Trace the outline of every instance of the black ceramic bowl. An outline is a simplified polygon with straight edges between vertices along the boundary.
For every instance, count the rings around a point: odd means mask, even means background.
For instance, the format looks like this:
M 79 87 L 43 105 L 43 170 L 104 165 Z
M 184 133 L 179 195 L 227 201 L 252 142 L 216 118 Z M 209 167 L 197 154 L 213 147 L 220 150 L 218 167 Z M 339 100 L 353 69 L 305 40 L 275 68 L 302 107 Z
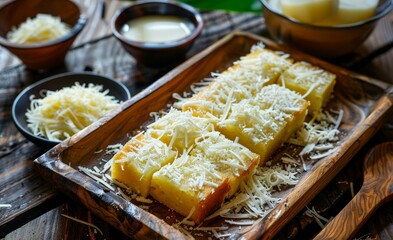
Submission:
M 22 91 L 15 99 L 12 106 L 12 119 L 17 129 L 29 140 L 39 146 L 46 149 L 50 148 L 61 142 L 55 141 L 51 141 L 44 137 L 35 135 L 32 132 L 27 126 L 27 119 L 25 114 L 30 107 L 31 102 L 30 98 L 33 94 L 37 98 L 41 98 L 40 92 L 43 90 L 59 90 L 63 88 L 72 86 L 76 82 L 83 84 L 92 83 L 96 85 L 102 85 L 104 90 L 108 89 L 109 91 L 108 95 L 110 95 L 121 101 L 127 101 L 130 97 L 130 92 L 123 84 L 107 77 L 91 73 L 81 72 L 83 73 L 68 73 L 60 74 L 46 78 L 29 86 Z
M 199 12 L 191 6 L 179 2 L 164 0 L 149 0 L 136 2 L 129 6 L 119 9 L 115 14 L 112 19 L 111 25 L 113 34 L 120 42 L 126 51 L 130 53 L 138 62 L 148 66 L 159 66 L 172 64 L 180 61 L 200 34 L 203 28 L 203 21 Z M 131 20 L 140 17 L 150 15 L 161 15 L 176 16 L 190 20 L 195 27 L 191 34 L 179 40 L 161 43 L 143 42 L 133 41 L 125 37 L 121 32 L 122 27 Z

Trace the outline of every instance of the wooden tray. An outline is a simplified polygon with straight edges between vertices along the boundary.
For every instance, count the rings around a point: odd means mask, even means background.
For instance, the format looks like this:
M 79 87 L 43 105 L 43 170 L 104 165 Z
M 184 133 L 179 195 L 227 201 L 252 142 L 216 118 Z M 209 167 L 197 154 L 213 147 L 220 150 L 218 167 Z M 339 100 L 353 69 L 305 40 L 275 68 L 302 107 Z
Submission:
M 108 145 L 125 142 L 131 132 L 150 120 L 149 113 L 164 109 L 168 103 L 172 101 L 172 94 L 187 91 L 191 83 L 199 81 L 214 72 L 225 70 L 235 61 L 249 52 L 252 45 L 262 41 L 268 48 L 287 52 L 297 61 L 304 60 L 337 74 L 337 83 L 335 89 L 335 97 L 326 108 L 344 109 L 344 116 L 340 129 L 341 133 L 339 146 L 332 155 L 318 161 L 306 161 L 311 170 L 300 175 L 300 182 L 294 187 L 281 192 L 283 200 L 265 217 L 260 219 L 252 226 L 239 230 L 237 226 L 228 230 L 232 233 L 231 238 L 243 237 L 253 239 L 257 238 L 270 239 L 292 218 L 338 173 L 356 153 L 378 130 L 387 119 L 393 108 L 393 87 L 386 83 L 351 72 L 291 49 L 286 48 L 261 37 L 241 32 L 234 32 L 212 46 L 187 61 L 164 76 L 142 92 L 123 104 L 121 108 L 111 113 L 97 122 L 52 149 L 34 161 L 42 176 L 63 192 L 82 201 L 82 203 L 94 213 L 131 237 L 149 239 L 155 238 L 186 239 L 186 235 L 170 225 L 184 218 L 157 202 L 149 205 L 149 210 L 143 210 L 140 203 L 134 201 L 130 202 L 78 171 L 79 166 L 90 167 L 102 165 L 101 159 L 105 158 L 103 151 Z M 194 238 L 206 238 L 206 234 Z

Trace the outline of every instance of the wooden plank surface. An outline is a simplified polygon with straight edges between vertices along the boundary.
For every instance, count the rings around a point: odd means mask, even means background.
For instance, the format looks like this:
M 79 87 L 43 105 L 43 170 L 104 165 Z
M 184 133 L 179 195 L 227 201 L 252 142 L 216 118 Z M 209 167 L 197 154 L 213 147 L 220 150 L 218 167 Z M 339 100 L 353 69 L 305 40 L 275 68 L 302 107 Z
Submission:
M 343 110 L 343 118 L 339 143 L 333 154 L 316 162 L 305 156 L 304 161 L 309 171 L 298 173 L 299 183 L 294 188 L 279 195 L 282 199 L 281 203 L 261 221 L 257 220 L 253 226 L 244 228 L 237 226 L 229 225 L 227 232 L 252 239 L 257 238 L 270 239 L 290 219 L 296 215 L 348 162 L 355 154 L 377 131 L 393 110 L 393 86 L 376 80 L 348 72 L 343 69 L 295 52 L 290 49 L 284 49 L 265 39 L 259 39 L 255 36 L 239 33 L 227 37 L 212 48 L 203 52 L 185 64 L 178 67 L 160 79 L 152 86 L 124 105 L 115 115 L 99 121 L 56 148 L 37 159 L 38 167 L 41 174 L 49 179 L 63 191 L 78 197 L 94 213 L 131 236 L 147 237 L 157 233 L 172 240 L 181 238 L 170 225 L 179 221 L 184 217 L 168 213 L 172 212 L 164 206 L 156 202 L 150 205 L 148 212 L 138 209 L 132 209 L 141 204 L 135 203 L 127 205 L 122 198 L 117 196 L 111 191 L 103 192 L 102 187 L 96 185 L 95 181 L 78 171 L 78 165 L 90 168 L 99 166 L 101 156 L 95 153 L 101 149 L 106 149 L 108 145 L 123 143 L 122 139 L 148 121 L 150 112 L 157 112 L 163 109 L 171 100 L 173 93 L 181 93 L 187 90 L 192 82 L 197 82 L 209 76 L 211 72 L 221 72 L 242 56 L 246 55 L 251 47 L 259 41 L 263 41 L 267 48 L 282 51 L 290 54 L 295 61 L 307 61 L 337 75 L 337 82 L 335 88 L 335 98 L 330 101 L 326 109 L 335 109 L 339 108 Z M 202 227 L 221 226 L 226 226 L 223 219 L 215 218 Z M 150 230 L 142 230 L 133 226 L 140 223 L 149 224 Z M 189 229 L 196 239 L 204 239 L 210 235 L 199 235 Z M 287 152 L 285 147 L 280 151 L 290 154 L 294 149 L 288 146 Z M 155 220 L 151 218 L 151 214 L 159 218 Z M 128 219 L 119 223 L 118 219 Z M 122 209 L 115 211 L 111 208 Z
M 79 45 L 68 53 L 65 65 L 49 71 L 39 72 L 33 72 L 25 69 L 23 64 L 8 68 L 0 72 L 0 91 L 5 94 L 0 94 L 0 108 L 2 116 L 0 141 L 1 149 L 0 189 L 1 193 L 0 204 L 12 203 L 12 208 L 0 208 L 0 236 L 4 235 L 57 205 L 47 204 L 57 196 L 53 188 L 40 177 L 33 168 L 32 160 L 42 154 L 43 150 L 27 141 L 18 133 L 11 120 L 11 107 L 13 100 L 19 91 L 33 82 L 56 73 L 67 71 L 82 71 L 86 69 L 92 69 L 97 72 L 116 79 L 126 85 L 133 95 L 152 83 L 171 69 L 167 67 L 152 69 L 137 64 L 133 58 L 128 55 L 114 37 L 106 37 L 107 32 L 98 32 L 97 38 L 104 36 L 100 41 L 93 42 L 95 38 L 89 35 L 93 34 L 95 29 L 100 29 L 108 21 L 100 21 L 93 17 L 94 21 L 89 23 L 96 23 L 81 35 L 80 43 L 87 39 L 93 39 L 87 44 Z M 260 16 L 251 14 L 241 15 L 217 12 L 204 14 L 205 21 L 212 23 L 210 28 L 206 28 L 204 33 L 198 40 L 187 56 L 191 56 L 205 48 L 233 30 L 235 22 L 238 28 L 248 31 L 259 33 L 263 30 L 263 20 Z M 117 8 L 125 3 L 108 1 L 107 7 L 108 11 L 107 16 L 113 14 Z M 84 1 L 92 12 L 98 9 L 99 1 Z M 223 25 L 212 25 L 218 22 L 223 22 Z M 53 201 L 58 205 L 65 201 Z
M 127 84 L 135 93 L 169 70 L 167 69 L 148 69 L 137 66 L 132 58 L 125 54 L 120 56 L 114 62 L 108 61 L 104 63 L 94 58 L 94 53 L 86 56 L 82 54 L 67 56 L 67 66 L 50 72 L 38 73 L 26 71 L 23 66 L 19 65 L 19 61 L 5 50 L 0 48 L 0 172 L 0 203 L 12 203 L 13 207 L 9 209 L 0 209 L 0 237 L 6 235 L 5 239 L 29 239 L 32 235 L 36 239 L 87 239 L 91 233 L 88 227 L 60 217 L 59 212 L 89 220 L 104 230 L 104 239 L 118 239 L 125 238 L 122 234 L 110 227 L 101 220 L 95 217 L 78 203 L 70 200 L 55 192 L 50 185 L 40 178 L 32 167 L 32 160 L 41 154 L 42 150 L 25 140 L 17 131 L 11 121 L 10 108 L 13 99 L 19 91 L 32 82 L 57 72 L 82 70 L 87 67 L 92 67 L 97 71 L 104 68 L 109 75 Z M 204 20 L 208 23 L 196 46 L 189 55 L 193 54 L 209 45 L 236 28 L 264 35 L 262 18 L 249 15 L 228 14 L 220 12 L 204 13 Z M 121 6 L 130 3 L 106 0 L 106 12 L 104 21 L 101 17 L 102 2 L 97 0 L 80 0 L 90 18 L 88 26 L 75 42 L 75 46 L 110 34 L 109 21 L 114 12 Z M 393 82 L 393 73 L 391 69 L 393 62 L 393 51 L 389 51 L 377 58 L 365 67 L 355 70 L 388 82 Z M 391 14 L 378 24 L 378 26 L 362 48 L 358 50 L 355 56 L 366 53 L 384 44 L 393 39 L 393 34 Z M 393 222 L 389 215 L 384 216 L 384 212 L 392 213 L 392 208 L 386 207 L 371 220 L 371 226 L 369 232 L 384 239 L 393 236 L 392 230 Z M 287 233 L 295 230 L 289 225 L 303 226 L 295 228 L 304 233 L 313 228 L 314 233 L 318 231 L 318 226 L 315 227 L 315 220 L 306 225 L 302 218 L 303 212 L 283 230 Z M 107 47 L 106 51 L 94 49 L 105 59 L 117 50 L 120 51 L 116 42 L 113 42 L 114 49 Z M 358 166 L 354 160 L 349 163 L 350 169 Z M 349 186 L 342 190 L 342 195 L 348 194 Z M 343 171 L 342 175 L 347 176 L 351 170 Z M 89 50 L 90 44 L 80 47 Z M 326 195 L 332 196 L 328 194 L 319 194 L 316 198 Z M 101 234 L 93 234 L 99 239 Z M 41 216 L 30 222 L 29 221 L 37 216 Z M 337 185 L 338 178 L 333 185 Z M 48 212 L 46 211 L 62 205 Z M 360 156 L 357 161 L 362 161 Z

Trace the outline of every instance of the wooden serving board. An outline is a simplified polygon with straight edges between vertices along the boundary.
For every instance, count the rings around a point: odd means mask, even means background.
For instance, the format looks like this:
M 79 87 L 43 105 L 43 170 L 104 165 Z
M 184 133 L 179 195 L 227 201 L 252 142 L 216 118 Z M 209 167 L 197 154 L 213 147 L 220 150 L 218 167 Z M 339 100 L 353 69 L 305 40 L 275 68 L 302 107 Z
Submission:
M 185 62 L 158 80 L 146 89 L 125 103 L 121 107 L 66 141 L 58 145 L 35 160 L 35 164 L 42 175 L 63 192 L 73 197 L 79 198 L 91 211 L 129 236 L 147 239 L 155 238 L 186 239 L 186 235 L 170 225 L 184 218 L 157 202 L 148 205 L 149 210 L 143 210 L 146 205 L 134 201 L 130 202 L 78 171 L 79 166 L 87 167 L 102 166 L 102 159 L 111 157 L 103 155 L 108 145 L 125 142 L 133 131 L 150 120 L 149 113 L 164 109 L 172 100 L 172 94 L 188 91 L 190 84 L 209 77 L 211 73 L 224 70 L 241 57 L 247 54 L 252 46 L 261 41 L 270 49 L 287 52 L 297 61 L 306 61 L 337 74 L 337 83 L 334 91 L 335 98 L 329 102 L 327 109 L 344 109 L 344 116 L 340 129 L 340 140 L 335 151 L 332 155 L 318 161 L 305 160 L 310 170 L 301 174 L 300 181 L 295 187 L 287 189 L 279 194 L 283 198 L 282 203 L 277 206 L 265 217 L 260 219 L 252 226 L 239 230 L 239 226 L 233 226 L 228 230 L 233 238 L 242 237 L 253 239 L 257 238 L 270 239 L 314 197 L 348 162 L 363 145 L 373 136 L 387 119 L 393 108 L 393 86 L 346 70 L 291 49 L 285 48 L 261 37 L 249 33 L 235 32 Z M 206 225 L 220 225 L 222 219 L 218 219 Z M 193 236 L 197 238 L 204 238 L 208 236 L 203 234 Z M 285 147 L 280 151 L 286 151 Z

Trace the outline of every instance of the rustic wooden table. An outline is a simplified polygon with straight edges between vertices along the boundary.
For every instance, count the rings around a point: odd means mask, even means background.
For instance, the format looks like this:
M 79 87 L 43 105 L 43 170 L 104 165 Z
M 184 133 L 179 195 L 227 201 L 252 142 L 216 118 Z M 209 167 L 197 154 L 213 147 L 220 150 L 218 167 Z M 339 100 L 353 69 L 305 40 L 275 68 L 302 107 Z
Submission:
M 141 90 L 167 72 L 169 68 L 149 69 L 137 65 L 133 58 L 124 52 L 121 47 L 111 35 L 109 24 L 111 17 L 118 8 L 129 3 L 109 0 L 79 0 L 89 18 L 89 23 L 77 40 L 67 57 L 64 66 L 45 72 L 33 72 L 24 68 L 17 59 L 4 49 L 0 47 L 0 204 L 11 204 L 6 208 L 0 208 L 0 238 L 5 239 L 127 239 L 127 237 L 92 214 L 79 202 L 64 196 L 38 175 L 33 166 L 33 160 L 45 151 L 31 143 L 18 133 L 11 120 L 11 105 L 18 92 L 31 83 L 58 72 L 92 70 L 112 77 L 126 84 L 133 94 Z M 351 198 L 349 183 L 353 181 L 356 191 L 360 188 L 362 180 L 362 162 L 364 153 L 376 143 L 393 139 L 390 124 L 386 126 L 338 175 L 308 206 L 313 206 L 322 215 L 328 218 L 333 217 Z M 259 15 L 216 12 L 203 12 L 206 25 L 202 35 L 188 54 L 189 57 L 210 45 L 235 29 L 266 35 L 263 18 Z M 393 207 L 386 205 L 381 208 L 358 234 L 358 238 L 381 239 L 393 239 Z M 306 209 L 301 212 L 277 235 L 276 239 L 309 239 L 320 231 L 317 221 L 306 213 Z M 393 13 L 381 21 L 366 43 L 351 56 L 352 61 L 366 55 L 393 40 Z M 355 66 L 353 70 L 393 84 L 393 52 L 389 50 L 361 66 Z M 62 214 L 79 218 L 97 226 L 103 231 L 103 235 L 97 233 L 94 229 L 63 217 Z M 348 59 L 345 62 L 337 60 L 336 64 L 344 64 Z

